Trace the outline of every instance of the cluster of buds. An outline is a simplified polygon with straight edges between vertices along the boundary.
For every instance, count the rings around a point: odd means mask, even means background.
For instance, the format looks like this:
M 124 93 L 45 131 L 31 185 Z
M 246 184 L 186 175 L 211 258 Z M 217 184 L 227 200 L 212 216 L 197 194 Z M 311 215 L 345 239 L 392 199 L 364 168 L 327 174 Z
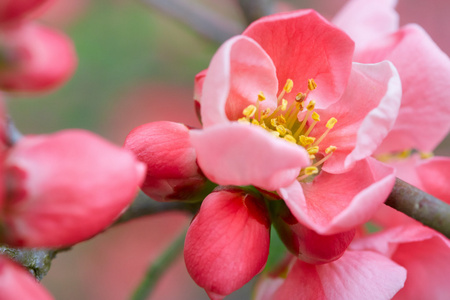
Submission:
M 145 173 L 145 166 L 137 160 L 131 152 L 116 146 L 85 130 L 72 129 L 46 135 L 22 136 L 13 130 L 3 107 L 3 99 L 0 99 L 1 140 L 0 153 L 0 246 L 12 248 L 65 248 L 86 240 L 103 231 L 115 221 L 134 199 L 139 185 L 142 181 Z M 0 90 L 8 92 L 38 92 L 47 91 L 64 83 L 74 71 L 76 64 L 76 58 L 72 43 L 63 34 L 29 21 L 53 1 L 45 0 L 10 0 L 0 3 Z M 34 299 L 43 300 L 52 299 L 51 295 L 24 269 L 4 255 L 0 255 L 0 299 Z
M 53 1 L 49 0 L 5 0 L 0 5 L 0 89 L 12 92 L 36 92 L 47 91 L 64 83 L 74 72 L 76 65 L 76 57 L 72 41 L 61 32 L 41 25 L 31 20 Z

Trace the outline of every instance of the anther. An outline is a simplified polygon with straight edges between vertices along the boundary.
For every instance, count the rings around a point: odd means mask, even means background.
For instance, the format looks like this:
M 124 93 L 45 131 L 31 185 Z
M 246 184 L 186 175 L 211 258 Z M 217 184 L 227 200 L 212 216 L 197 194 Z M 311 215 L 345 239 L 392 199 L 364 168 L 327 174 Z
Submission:
M 314 79 L 309 79 L 308 82 L 308 89 L 311 91 L 317 88 L 317 84 L 315 83 Z
M 261 90 L 258 95 L 258 101 L 264 101 L 266 98 L 263 92 Z
M 247 117 L 247 118 L 251 118 L 255 115 L 257 108 L 256 110 L 256 106 L 255 106 L 251 104 L 252 105 L 247 106 L 243 111 L 243 115 Z
M 297 102 L 301 102 L 305 100 L 306 98 L 306 94 L 305 94 L 301 92 L 300 92 L 296 95 L 295 99 Z
M 332 129 L 337 122 L 337 119 L 333 117 L 331 118 L 327 121 L 326 127 L 329 129 Z
M 293 81 L 291 79 L 287 79 L 286 83 L 284 87 L 285 88 L 283 88 L 286 93 L 290 93 L 292 91 L 293 85 Z

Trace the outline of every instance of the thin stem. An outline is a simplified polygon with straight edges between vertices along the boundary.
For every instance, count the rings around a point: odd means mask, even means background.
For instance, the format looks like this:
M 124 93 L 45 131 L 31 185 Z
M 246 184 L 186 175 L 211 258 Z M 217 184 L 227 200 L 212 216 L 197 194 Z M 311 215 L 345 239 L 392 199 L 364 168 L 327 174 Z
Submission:
M 169 246 L 155 262 L 152 263 L 148 269 L 146 274 L 138 287 L 135 291 L 131 299 L 134 300 L 146 300 L 153 290 L 156 284 L 160 278 L 164 273 L 171 265 L 183 250 L 186 233 L 184 230 L 181 235 Z
M 395 185 L 385 204 L 397 210 L 434 229 L 443 234 L 448 238 L 450 238 L 450 205 L 401 180 L 397 178 Z

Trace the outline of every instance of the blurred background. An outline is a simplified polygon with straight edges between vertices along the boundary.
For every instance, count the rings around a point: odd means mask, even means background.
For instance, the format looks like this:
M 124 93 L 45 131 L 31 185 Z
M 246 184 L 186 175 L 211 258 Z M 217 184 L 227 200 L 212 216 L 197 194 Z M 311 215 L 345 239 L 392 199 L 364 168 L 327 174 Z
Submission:
M 74 41 L 79 61 L 77 72 L 67 84 L 55 92 L 43 95 L 9 95 L 8 109 L 18 128 L 25 134 L 49 133 L 68 128 L 83 128 L 97 133 L 118 145 L 122 144 L 127 134 L 136 126 L 153 121 L 166 120 L 181 122 L 196 127 L 199 123 L 195 116 L 192 98 L 194 76 L 206 67 L 219 44 L 218 40 L 207 39 L 190 26 L 170 16 L 177 11 L 176 4 L 162 9 L 157 3 L 179 3 L 214 21 L 226 33 L 237 34 L 245 28 L 246 22 L 237 0 L 186 0 L 168 1 L 96 0 L 56 0 L 39 21 L 65 32 Z M 113 228 L 89 241 L 79 244 L 69 251 L 59 254 L 43 283 L 57 299 L 67 300 L 82 299 L 127 299 L 139 282 L 148 266 L 190 222 L 190 217 L 182 213 L 165 213 L 160 215 L 140 219 Z M 423 26 L 446 53 L 450 54 L 450 39 L 446 33 L 450 25 L 450 2 L 443 0 L 399 0 L 398 8 L 402 24 L 414 22 Z M 203 290 L 197 287 L 189 277 L 181 257 L 162 279 L 157 289 L 150 299 L 208 299 Z M 346 1 L 342 0 L 327 1 L 323 0 L 297 1 L 278 2 L 275 9 L 279 11 L 301 8 L 314 8 L 328 18 L 332 17 Z M 233 295 L 228 299 L 249 299 L 249 286 Z M 448 139 L 437 149 L 436 154 L 449 155 L 450 143 Z

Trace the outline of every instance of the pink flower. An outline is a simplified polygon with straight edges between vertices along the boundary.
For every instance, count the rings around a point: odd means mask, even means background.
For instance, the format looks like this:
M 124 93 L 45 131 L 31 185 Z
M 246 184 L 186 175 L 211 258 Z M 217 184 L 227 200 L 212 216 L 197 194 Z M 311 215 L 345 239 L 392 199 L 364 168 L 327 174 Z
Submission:
M 206 196 L 199 212 L 190 225 L 186 238 L 184 254 L 187 270 L 196 283 L 205 289 L 211 299 L 220 299 L 241 287 L 263 269 L 269 253 L 270 223 L 268 212 L 261 197 L 237 188 L 222 188 Z
M 350 245 L 350 249 L 356 250 L 365 249 L 374 251 L 380 254 L 384 255 L 403 267 L 407 270 L 407 277 L 404 288 L 393 298 L 397 300 L 404 299 L 447 299 L 449 294 L 449 290 L 447 277 L 450 271 L 450 242 L 440 234 L 431 229 L 420 225 L 410 225 L 402 227 L 401 226 L 370 236 L 356 240 Z
M 0 89 L 17 92 L 36 92 L 47 91 L 63 84 L 73 73 L 76 67 L 77 59 L 72 42 L 63 34 L 52 29 L 47 28 L 43 26 L 31 23 L 24 23 L 19 25 L 5 28 L 0 31 L 0 39 L 2 42 L 0 49 L 3 54 L 0 58 L 1 62 L 0 73 Z
M 41 11 L 46 5 L 50 4 L 53 0 L 2 0 L 0 4 L 0 24 L 4 26 L 6 24 L 17 23 L 34 15 L 39 11 Z
M 67 130 L 52 135 L 42 136 L 28 136 L 21 139 L 7 154 L 5 162 L 6 195 L 1 213 L 2 229 L 0 240 L 14 246 L 35 247 L 57 247 L 68 246 L 90 238 L 110 225 L 133 200 L 144 174 L 145 167 L 135 159 L 131 153 L 112 145 L 92 134 L 81 130 Z
M 432 40 L 420 26 L 411 24 L 398 28 L 398 16 L 394 9 L 396 1 L 392 0 L 375 1 L 365 0 L 352 0 L 344 7 L 335 18 L 333 22 L 349 34 L 357 44 L 354 60 L 363 63 L 374 63 L 386 60 L 391 61 L 398 70 L 401 80 L 403 89 L 401 106 L 395 125 L 378 149 L 376 154 L 382 154 L 412 149 L 427 152 L 432 151 L 450 131 L 450 105 L 448 105 L 448 83 L 450 79 L 450 59 Z
M 193 200 L 201 194 L 207 181 L 196 163 L 196 153 L 189 140 L 189 129 L 186 125 L 172 122 L 162 121 L 145 124 L 136 128 L 127 136 L 124 147 L 134 152 L 138 159 L 147 165 L 147 174 L 145 179 L 141 186 L 142 191 L 156 201 Z
M 5 255 L 0 255 L 0 286 L 1 294 L 0 298 L 3 300 L 12 300 L 16 299 L 27 300 L 50 300 L 54 298 L 31 276 L 29 272 L 9 259 Z
M 375 151 L 394 123 L 398 110 L 401 92 L 400 82 L 394 67 L 388 62 L 370 65 L 351 63 L 353 56 L 353 42 L 343 32 L 329 24 L 314 11 L 304 10 L 291 13 L 266 17 L 254 23 L 240 36 L 232 38 L 221 47 L 213 58 L 204 78 L 197 78 L 197 94 L 201 104 L 201 114 L 204 130 L 191 130 L 191 141 L 197 152 L 199 166 L 210 180 L 221 185 L 251 185 L 267 191 L 275 191 L 282 197 L 293 214 L 299 222 L 320 234 L 333 234 L 350 230 L 355 226 L 368 220 L 373 212 L 386 198 L 394 183 L 393 170 L 368 157 Z
M 390 299 L 403 287 L 406 277 L 406 273 L 405 269 L 383 255 L 371 251 L 361 250 L 357 251 L 347 250 L 340 259 L 327 264 L 315 265 L 298 260 L 293 261 L 289 269 L 287 277 L 283 280 L 279 277 L 271 277 L 263 278 L 263 282 L 258 285 L 258 288 L 264 289 L 267 293 L 257 292 L 257 300 L 308 299 L 334 299 L 339 300 L 376 299 Z

